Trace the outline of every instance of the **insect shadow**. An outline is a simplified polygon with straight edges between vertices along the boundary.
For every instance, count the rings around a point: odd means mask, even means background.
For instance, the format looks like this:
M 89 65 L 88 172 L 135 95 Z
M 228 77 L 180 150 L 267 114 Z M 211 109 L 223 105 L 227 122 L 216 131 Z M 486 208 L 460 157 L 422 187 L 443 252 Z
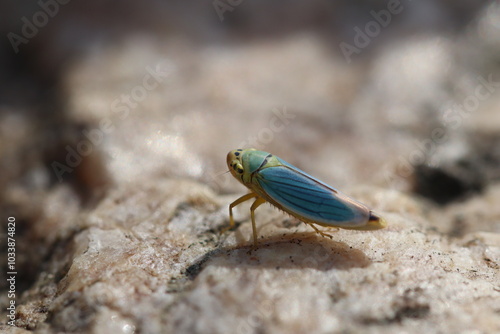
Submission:
M 284 235 L 272 236 L 260 241 L 257 249 L 250 244 L 242 246 L 220 247 L 206 253 L 185 270 L 186 275 L 193 280 L 207 265 L 237 268 L 256 267 L 280 269 L 302 269 L 306 268 L 324 271 L 333 270 L 347 270 L 353 268 L 363 268 L 371 265 L 371 260 L 360 250 L 354 248 L 343 242 L 335 241 L 318 236 L 314 232 L 309 233 L 295 233 L 291 235 Z

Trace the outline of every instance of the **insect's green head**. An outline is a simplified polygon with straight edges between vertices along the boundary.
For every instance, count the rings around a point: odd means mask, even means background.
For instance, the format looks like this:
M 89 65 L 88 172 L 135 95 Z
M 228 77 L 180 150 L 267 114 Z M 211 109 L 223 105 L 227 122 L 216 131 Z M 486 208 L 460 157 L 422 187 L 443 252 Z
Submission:
M 243 181 L 243 176 L 245 171 L 243 165 L 242 160 L 242 156 L 245 150 L 241 149 L 237 149 L 229 152 L 227 156 L 227 164 L 230 171 L 233 176 L 239 180 Z
M 246 186 L 250 183 L 252 178 L 252 174 L 258 171 L 262 166 L 267 164 L 269 153 L 251 148 L 249 149 L 237 149 L 229 152 L 227 156 L 227 164 L 231 174 Z

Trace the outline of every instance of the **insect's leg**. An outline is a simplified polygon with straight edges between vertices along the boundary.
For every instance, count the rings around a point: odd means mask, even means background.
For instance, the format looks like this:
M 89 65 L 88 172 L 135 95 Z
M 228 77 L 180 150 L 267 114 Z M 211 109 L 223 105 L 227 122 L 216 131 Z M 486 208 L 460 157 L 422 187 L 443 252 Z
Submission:
M 325 233 L 321 231 L 312 223 L 311 223 L 305 222 L 314 229 L 316 233 L 317 233 L 324 237 L 330 237 L 328 238 L 333 239 L 333 237 L 329 234 Z
M 230 225 L 221 230 L 221 234 L 234 227 L 235 224 L 234 221 L 232 208 L 252 198 L 257 197 L 257 194 L 253 193 L 249 193 L 239 198 L 233 202 L 229 205 L 229 220 Z
M 257 198 L 252 205 L 250 209 L 251 213 L 252 227 L 253 232 L 254 248 L 258 247 L 257 246 L 257 233 L 255 221 L 255 216 L 254 211 L 262 204 L 266 202 L 263 198 L 259 197 L 257 197 Z

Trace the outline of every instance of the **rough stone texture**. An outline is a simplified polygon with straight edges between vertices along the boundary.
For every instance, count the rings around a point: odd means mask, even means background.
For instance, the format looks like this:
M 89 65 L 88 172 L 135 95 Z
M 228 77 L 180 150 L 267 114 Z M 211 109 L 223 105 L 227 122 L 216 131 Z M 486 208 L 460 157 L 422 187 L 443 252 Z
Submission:
M 179 4 L 170 7 L 168 24 L 157 18 L 165 11 L 155 8 L 149 34 L 123 28 L 124 37 L 107 44 L 91 39 L 84 32 L 108 21 L 106 15 L 73 21 L 81 9 L 77 3 L 26 46 L 40 53 L 31 60 L 36 73 L 17 75 L 13 69 L 3 87 L 14 81 L 13 94 L 0 93 L 5 102 L 0 108 L 0 208 L 4 222 L 9 215 L 16 217 L 17 310 L 14 328 L 6 324 L 7 286 L 2 278 L 0 330 L 9 333 L 493 333 L 500 332 L 500 165 L 498 109 L 500 94 L 496 83 L 473 109 L 460 113 L 458 108 L 474 95 L 481 79 L 500 78 L 498 64 L 500 8 L 496 3 L 477 10 L 461 0 L 449 6 L 467 23 L 444 14 L 445 4 L 424 2 L 398 18 L 349 64 L 338 50 L 338 42 L 353 40 L 331 26 L 331 18 L 354 9 L 348 3 L 325 8 L 312 1 L 309 5 L 292 4 L 281 27 L 273 29 L 271 14 L 283 7 L 272 5 L 266 15 L 258 16 L 259 2 L 234 8 L 222 24 L 211 7 L 187 8 Z M 225 157 L 227 150 L 249 145 L 270 151 L 369 205 L 386 218 L 390 226 L 375 232 L 331 230 L 332 240 L 319 236 L 309 227 L 267 205 L 257 210 L 259 247 L 252 250 L 248 203 L 236 208 L 237 229 L 219 233 L 228 223 L 228 205 L 246 190 L 226 172 Z M 407 34 L 422 17 L 433 30 Z M 61 65 L 57 63 L 81 45 L 93 46 Z M 186 27 L 178 17 L 194 14 L 200 27 Z M 438 21 L 464 28 L 452 34 L 437 28 Z M 76 22 L 71 31 L 75 39 L 57 39 L 69 22 Z M 345 30 L 373 19 L 359 16 Z M 51 81 L 50 94 L 32 92 Z M 316 21 L 315 29 L 297 32 L 295 26 L 305 26 Z M 128 3 L 123 11 L 131 15 L 137 7 Z M 34 86 L 27 97 L 21 93 L 28 83 Z M 265 26 L 277 35 L 261 36 Z M 142 22 L 145 11 L 142 7 L 135 23 Z M 4 269 L 8 258 L 3 252 L 0 263 Z

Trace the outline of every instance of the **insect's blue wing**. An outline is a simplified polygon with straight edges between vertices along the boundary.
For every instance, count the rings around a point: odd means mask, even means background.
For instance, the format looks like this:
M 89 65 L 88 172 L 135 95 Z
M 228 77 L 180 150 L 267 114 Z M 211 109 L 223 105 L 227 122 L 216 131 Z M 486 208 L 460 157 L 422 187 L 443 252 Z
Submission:
M 262 188 L 271 198 L 277 202 L 287 211 L 292 211 L 297 214 L 310 220 L 329 225 L 344 225 L 348 225 L 353 224 L 353 226 L 365 223 L 369 212 L 365 207 L 344 195 L 340 194 L 334 189 L 280 159 L 285 165 L 264 168 L 258 172 L 257 180 Z

